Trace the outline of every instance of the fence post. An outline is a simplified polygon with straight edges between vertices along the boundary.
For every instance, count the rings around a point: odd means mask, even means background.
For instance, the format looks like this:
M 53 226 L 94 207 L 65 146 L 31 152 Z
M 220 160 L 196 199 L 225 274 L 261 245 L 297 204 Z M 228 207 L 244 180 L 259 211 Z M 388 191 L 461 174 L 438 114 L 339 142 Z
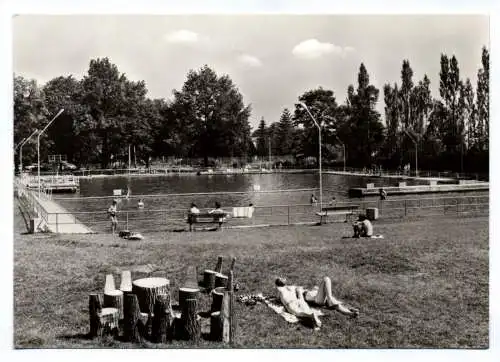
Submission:
M 405 216 L 407 216 L 407 201 L 405 198 L 404 202 Z
M 287 214 L 288 212 L 287 216 L 287 220 L 288 220 L 287 224 L 290 225 L 290 205 L 287 205 Z
M 56 233 L 58 233 L 58 213 L 56 213 Z
M 129 214 L 127 210 L 126 215 L 126 230 L 130 229 L 129 228 L 128 226 L 129 222 Z

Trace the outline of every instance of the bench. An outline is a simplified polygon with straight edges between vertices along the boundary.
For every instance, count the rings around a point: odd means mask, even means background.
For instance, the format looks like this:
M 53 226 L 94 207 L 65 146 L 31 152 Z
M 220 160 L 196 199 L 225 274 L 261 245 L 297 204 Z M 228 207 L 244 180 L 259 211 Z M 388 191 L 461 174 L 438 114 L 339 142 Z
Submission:
M 323 222 L 323 218 L 327 219 L 329 217 L 327 216 L 342 215 L 346 215 L 346 223 L 349 219 L 349 217 L 359 210 L 359 205 L 350 204 L 352 205 L 347 205 L 331 206 L 323 207 L 320 212 L 316 212 L 316 215 L 320 216 L 320 224 L 324 223 Z
M 189 225 L 189 231 L 193 231 L 193 224 L 204 223 L 218 224 L 218 228 L 221 229 L 223 223 L 227 222 L 226 218 L 230 215 L 227 213 L 211 213 L 205 212 L 207 213 L 199 213 L 197 214 L 189 213 L 187 218 L 187 222 Z

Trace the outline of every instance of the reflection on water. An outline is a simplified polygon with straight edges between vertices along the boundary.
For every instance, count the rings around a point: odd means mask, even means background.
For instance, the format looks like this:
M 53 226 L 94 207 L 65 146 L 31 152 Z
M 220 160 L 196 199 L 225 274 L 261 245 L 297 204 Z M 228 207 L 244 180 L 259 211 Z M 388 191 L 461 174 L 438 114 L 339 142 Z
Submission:
M 203 175 L 190 175 L 184 174 L 160 176 L 142 176 L 98 177 L 80 180 L 80 190 L 78 194 L 59 196 L 66 198 L 75 198 L 71 200 L 60 200 L 59 202 L 70 211 L 105 211 L 110 203 L 111 199 L 79 199 L 79 197 L 100 196 L 112 196 L 115 189 L 131 190 L 130 200 L 120 199 L 119 210 L 130 210 L 137 209 L 137 203 L 142 196 L 146 209 L 187 209 L 190 203 L 194 202 L 201 208 L 210 208 L 218 200 L 226 208 L 237 206 L 245 206 L 252 202 L 256 206 L 308 204 L 311 196 L 311 191 L 289 192 L 284 191 L 269 193 L 254 192 L 254 185 L 260 185 L 260 191 L 302 189 L 319 188 L 319 175 L 315 173 L 270 173 L 266 174 Z M 375 187 L 386 186 L 396 186 L 401 179 L 323 174 L 323 197 L 324 203 L 328 203 L 334 196 L 337 201 L 348 200 L 348 189 L 352 187 L 363 187 L 368 183 L 374 183 Z M 171 195 L 190 193 L 208 193 L 219 192 L 224 193 L 215 195 Z M 416 180 L 405 180 L 408 185 L 424 183 Z M 247 194 L 223 194 L 226 192 L 250 192 Z M 316 191 L 316 197 L 320 192 Z

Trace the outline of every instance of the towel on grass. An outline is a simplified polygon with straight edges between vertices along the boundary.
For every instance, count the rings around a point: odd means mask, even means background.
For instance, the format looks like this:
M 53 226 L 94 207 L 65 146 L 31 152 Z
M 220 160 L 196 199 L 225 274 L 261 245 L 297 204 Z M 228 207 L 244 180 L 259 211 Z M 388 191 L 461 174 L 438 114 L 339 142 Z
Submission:
M 277 298 L 269 298 L 264 300 L 264 303 L 275 312 L 284 318 L 287 322 L 291 323 L 295 323 L 299 322 L 299 318 L 296 316 L 287 312 L 285 308 Z M 313 312 L 317 317 L 322 316 L 325 314 L 319 309 L 313 308 L 311 308 Z

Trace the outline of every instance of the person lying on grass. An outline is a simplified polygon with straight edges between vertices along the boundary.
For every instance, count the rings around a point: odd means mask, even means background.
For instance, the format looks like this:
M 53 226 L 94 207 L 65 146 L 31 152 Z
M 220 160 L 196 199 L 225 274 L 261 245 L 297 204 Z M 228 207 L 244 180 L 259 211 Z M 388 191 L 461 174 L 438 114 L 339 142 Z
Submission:
M 332 289 L 330 277 L 324 277 L 319 287 L 317 286 L 309 290 L 300 286 L 288 285 L 285 278 L 280 278 L 276 279 L 275 283 L 277 287 L 279 298 L 281 302 L 289 313 L 294 315 L 300 319 L 303 319 L 313 324 L 313 327 L 321 327 L 321 322 L 308 304 L 309 303 L 319 306 L 324 306 L 338 311 L 343 314 L 356 317 L 360 312 L 355 308 L 351 308 L 346 306 L 332 295 Z

